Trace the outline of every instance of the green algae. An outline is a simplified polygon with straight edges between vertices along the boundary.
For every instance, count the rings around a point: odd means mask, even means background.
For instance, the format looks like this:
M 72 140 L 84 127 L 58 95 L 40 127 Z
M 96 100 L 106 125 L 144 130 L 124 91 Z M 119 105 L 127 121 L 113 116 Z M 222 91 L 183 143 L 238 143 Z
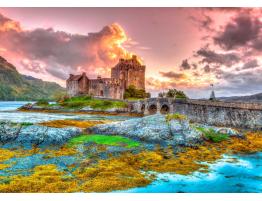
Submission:
M 132 148 L 140 146 L 140 143 L 125 137 L 119 136 L 111 136 L 95 134 L 93 135 L 85 135 L 85 134 L 73 138 L 69 140 L 68 145 L 70 146 L 74 146 L 74 145 L 86 143 L 91 142 L 102 145 L 115 146 L 123 146 L 128 148 Z

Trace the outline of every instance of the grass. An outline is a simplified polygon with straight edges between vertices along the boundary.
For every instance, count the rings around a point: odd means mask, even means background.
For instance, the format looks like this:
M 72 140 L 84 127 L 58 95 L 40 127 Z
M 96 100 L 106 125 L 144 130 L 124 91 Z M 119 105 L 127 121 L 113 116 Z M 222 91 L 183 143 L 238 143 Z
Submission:
M 130 97 L 125 100 L 132 101 L 144 100 L 146 98 L 140 98 Z
M 26 127 L 28 126 L 35 125 L 33 123 L 27 122 L 22 122 L 21 125 L 22 126 Z
M 166 117 L 166 121 L 169 122 L 172 120 L 182 120 L 180 121 L 185 120 L 188 118 L 186 116 L 178 113 L 173 113 L 175 114 L 167 114 Z
M 201 132 L 202 132 L 202 133 L 205 139 L 206 138 L 208 140 L 216 143 L 221 142 L 227 140 L 228 140 L 229 136 L 228 135 L 223 133 L 217 132 L 213 129 L 212 128 L 208 129 L 203 128 L 201 127 L 196 128 Z
M 123 108 L 127 107 L 127 103 L 125 102 L 120 101 L 102 100 L 93 98 L 89 96 L 80 96 L 76 97 L 68 98 L 61 102 L 59 104 L 64 107 L 73 109 L 82 108 L 88 106 L 94 109 L 104 109 L 102 110 L 113 108 Z
M 93 142 L 97 144 L 103 145 L 114 146 L 124 146 L 128 148 L 138 147 L 141 144 L 137 142 L 132 140 L 125 137 L 119 136 L 112 136 L 93 134 L 95 135 L 83 135 L 85 134 L 78 136 L 73 138 L 69 140 L 68 144 L 69 146 L 73 146 L 79 144 L 81 144 L 89 142 Z

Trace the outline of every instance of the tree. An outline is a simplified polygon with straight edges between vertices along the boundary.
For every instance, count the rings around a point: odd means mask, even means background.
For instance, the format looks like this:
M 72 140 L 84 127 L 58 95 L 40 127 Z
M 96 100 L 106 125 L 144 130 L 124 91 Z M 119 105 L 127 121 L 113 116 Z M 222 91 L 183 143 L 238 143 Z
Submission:
M 176 96 L 177 90 L 175 89 L 169 89 L 166 96 L 169 98 L 175 98 Z
M 177 91 L 176 96 L 177 99 L 187 99 L 188 98 L 184 92 L 182 91 Z
M 166 97 L 166 93 L 164 92 L 160 92 L 158 95 L 158 97 L 162 98 Z
M 174 89 L 169 89 L 167 93 L 165 92 L 160 92 L 158 95 L 159 97 L 164 98 L 164 97 L 171 98 L 182 99 L 186 99 L 188 98 L 184 92 L 182 91 L 181 91 Z
M 131 85 L 125 90 L 124 95 L 124 99 L 133 98 L 141 99 L 150 97 L 150 93 L 148 93 L 143 89 L 138 89 L 133 85 Z

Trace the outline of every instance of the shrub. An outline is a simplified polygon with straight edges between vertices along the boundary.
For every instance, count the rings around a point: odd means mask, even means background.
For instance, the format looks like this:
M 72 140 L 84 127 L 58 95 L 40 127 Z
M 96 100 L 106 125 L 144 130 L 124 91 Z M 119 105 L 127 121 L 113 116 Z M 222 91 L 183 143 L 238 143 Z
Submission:
M 45 106 L 49 105 L 49 102 L 46 100 L 42 99 L 36 102 L 37 107 L 38 106 Z
M 131 85 L 125 90 L 124 95 L 124 99 L 135 99 L 133 98 L 140 99 L 149 98 L 151 96 L 149 92 L 148 94 L 144 89 L 138 89 L 133 85 Z
M 210 141 L 217 143 L 228 139 L 229 137 L 228 135 L 223 133 L 217 132 L 213 129 L 212 128 L 208 129 L 203 128 L 201 127 L 196 128 L 203 134 L 204 138 Z

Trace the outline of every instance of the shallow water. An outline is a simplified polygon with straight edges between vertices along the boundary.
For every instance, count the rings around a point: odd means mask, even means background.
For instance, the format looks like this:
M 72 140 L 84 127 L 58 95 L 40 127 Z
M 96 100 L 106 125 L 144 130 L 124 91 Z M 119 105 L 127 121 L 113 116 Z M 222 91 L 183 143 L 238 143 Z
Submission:
M 105 120 L 120 121 L 128 119 L 132 118 L 131 117 L 121 116 L 114 116 L 98 115 L 78 114 L 65 114 L 49 113 L 29 112 L 22 112 L 16 111 L 16 109 L 29 102 L 19 102 L 11 101 L 9 102 L 0 102 L 0 121 L 8 121 L 21 123 L 22 122 L 37 123 L 45 121 L 57 120 L 62 119 L 69 119 L 90 120 Z
M 226 156 L 221 160 L 214 164 L 210 165 L 211 172 L 207 173 L 203 173 L 195 172 L 194 174 L 186 176 L 175 174 L 159 174 L 157 180 L 151 184 L 145 187 L 135 188 L 125 191 L 120 192 L 139 193 L 173 193 L 177 192 L 184 193 L 239 193 L 250 192 L 248 193 L 262 192 L 262 152 L 254 154 L 248 155 L 242 155 Z M 228 158 L 234 158 L 238 160 L 234 162 Z
M 22 106 L 28 103 L 33 103 L 35 102 L 25 101 L 0 101 L 0 111 L 13 111 Z

